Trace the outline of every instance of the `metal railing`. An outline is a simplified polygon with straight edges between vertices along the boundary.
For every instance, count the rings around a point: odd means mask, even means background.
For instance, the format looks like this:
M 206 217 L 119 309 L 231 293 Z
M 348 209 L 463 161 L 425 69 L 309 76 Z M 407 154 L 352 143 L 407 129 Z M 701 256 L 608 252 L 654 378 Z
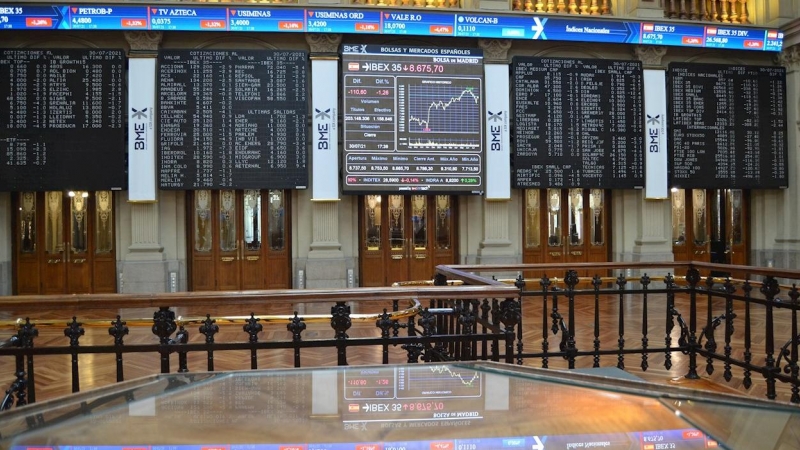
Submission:
M 21 320 L 0 322 L 0 328 L 14 332 L 0 347 L 0 367 L 14 368 L 0 383 L 9 387 L 2 407 L 36 401 L 36 361 L 46 355 L 70 355 L 69 374 L 72 392 L 81 390 L 81 354 L 114 354 L 117 381 L 123 380 L 129 355 L 140 352 L 158 355 L 159 364 L 152 372 L 168 373 L 174 369 L 170 357 L 177 357 L 177 371 L 217 370 L 214 357 L 222 352 L 246 351 L 250 369 L 259 368 L 260 353 L 268 349 L 288 355 L 295 367 L 301 367 L 301 356 L 313 349 L 328 349 L 333 364 L 345 365 L 354 362 L 347 357 L 358 348 L 379 349 L 382 364 L 452 360 L 491 360 L 550 368 L 614 367 L 642 372 L 658 366 L 692 380 L 704 374 L 719 381 L 740 384 L 747 389 L 759 384 L 767 398 L 800 403 L 799 333 L 797 323 L 800 271 L 712 264 L 663 262 L 541 265 L 469 266 L 438 266 L 433 282 L 400 283 L 398 287 L 331 290 L 306 290 L 174 293 L 170 294 L 0 297 L 0 311 L 24 312 Z M 152 311 L 153 318 L 111 317 L 80 320 L 82 314 L 118 308 L 145 308 Z M 291 314 L 224 315 L 226 310 L 265 311 L 265 306 L 284 303 L 295 310 Z M 81 343 L 86 328 L 108 327 L 108 343 Z M 150 327 L 150 343 L 124 343 L 130 327 Z M 36 346 L 39 329 L 63 329 L 65 344 L 50 341 Z M 308 314 L 296 312 L 299 304 L 330 308 L 330 314 Z M 217 315 L 177 316 L 174 311 L 189 307 L 193 310 L 213 309 Z M 329 326 L 330 337 L 319 338 L 306 327 Z M 218 339 L 220 328 L 240 328 L 234 338 Z M 718 276 L 722 271 L 748 274 L 740 279 Z M 491 274 L 518 273 L 518 277 L 500 281 Z M 265 331 L 283 328 L 284 337 Z M 564 277 L 532 276 L 544 272 Z M 357 324 L 359 336 L 349 336 Z
M 722 365 L 721 382 L 739 381 L 747 390 L 757 381 L 765 382 L 765 396 L 770 399 L 778 399 L 779 383 L 787 388 L 789 402 L 800 403 L 800 367 L 798 363 L 798 347 L 800 343 L 797 321 L 800 271 L 691 262 L 683 263 L 631 263 L 480 266 L 437 266 L 436 284 L 444 285 L 456 281 L 465 285 L 487 284 L 487 278 L 475 274 L 519 272 L 520 276 L 512 282 L 521 290 L 521 307 L 539 309 L 537 313 L 519 314 L 514 358 L 516 363 L 549 367 L 556 361 L 562 360 L 566 368 L 607 366 L 609 356 L 614 366 L 624 370 L 632 355 L 638 355 L 638 369 L 646 372 L 655 356 L 663 357 L 663 368 L 674 371 L 675 360 L 680 358 L 684 377 L 698 379 L 702 370 L 709 377 Z M 564 274 L 563 278 L 538 277 L 524 278 L 523 273 L 542 270 Z M 657 277 L 624 275 L 632 268 L 640 272 L 650 270 L 667 274 Z M 737 279 L 717 276 L 725 272 L 747 274 L 747 278 Z M 591 323 L 578 323 L 575 319 L 580 308 L 584 317 L 593 317 Z M 578 271 L 598 273 L 603 275 L 578 277 Z M 616 270 L 622 272 L 616 277 L 604 276 Z M 601 340 L 601 336 L 615 335 L 615 340 Z M 668 272 L 685 272 L 685 276 L 677 277 Z
M 502 353 L 510 356 L 514 331 L 501 328 L 489 320 L 491 310 L 518 301 L 518 290 L 508 286 L 488 287 L 455 287 L 442 289 L 434 287 L 367 289 L 271 291 L 217 293 L 201 292 L 155 295 L 102 295 L 29 297 L 25 296 L 0 298 L 0 308 L 26 312 L 26 318 L 13 321 L 0 321 L 0 329 L 13 329 L 14 334 L 0 344 L 0 362 L 14 368 L 14 378 L 0 404 L 0 410 L 36 401 L 36 360 L 47 355 L 70 355 L 71 390 L 78 393 L 81 388 L 81 368 L 79 354 L 115 354 L 117 382 L 125 380 L 125 356 L 136 353 L 159 354 L 161 373 L 171 373 L 170 355 L 177 355 L 179 372 L 189 372 L 189 354 L 206 354 L 206 366 L 191 369 L 214 371 L 214 353 L 245 350 L 249 352 L 250 369 L 258 369 L 259 350 L 280 350 L 293 352 L 293 367 L 301 367 L 301 354 L 308 348 L 332 348 L 336 353 L 336 365 L 348 365 L 348 350 L 359 347 L 377 347 L 381 349 L 383 365 L 392 362 L 488 360 L 499 361 Z M 175 308 L 213 306 L 216 311 L 248 306 L 257 312 L 268 304 L 286 302 L 292 305 L 330 305 L 330 314 L 251 314 L 247 316 L 176 317 Z M 119 308 L 155 308 L 152 318 L 126 318 L 77 320 L 81 312 Z M 68 345 L 52 344 L 35 346 L 40 329 L 62 329 Z M 125 339 L 132 327 L 150 327 L 153 335 L 152 344 L 126 344 Z M 87 328 L 108 327 L 108 343 L 83 345 L 81 339 Z M 304 332 L 311 324 L 329 324 L 332 332 L 329 338 L 304 339 Z M 216 339 L 221 327 L 239 326 L 247 339 L 222 342 Z M 259 336 L 268 326 L 286 327 L 288 339 L 259 340 Z M 374 324 L 372 336 L 350 337 L 347 331 L 356 323 Z M 45 312 L 52 314 L 53 310 L 73 315 L 71 320 L 35 318 Z M 364 308 L 368 304 L 382 312 L 356 314 L 351 312 L 351 304 Z M 189 342 L 189 333 L 193 326 L 205 338 L 200 342 Z

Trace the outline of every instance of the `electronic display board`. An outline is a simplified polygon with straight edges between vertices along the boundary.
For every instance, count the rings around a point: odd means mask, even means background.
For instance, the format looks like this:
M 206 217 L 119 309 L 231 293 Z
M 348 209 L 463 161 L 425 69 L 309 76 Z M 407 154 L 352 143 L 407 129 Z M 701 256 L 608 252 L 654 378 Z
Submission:
M 6 107 L 0 109 L 0 191 L 84 190 L 127 189 L 127 178 L 124 106 L 125 64 L 124 51 L 117 49 L 2 49 L 0 53 L 0 95 Z
M 484 189 L 483 59 L 481 50 L 467 49 L 414 47 L 386 45 L 345 45 L 342 57 L 344 129 L 344 193 L 406 192 L 455 193 L 481 193 Z
M 308 53 L 297 51 L 246 50 L 162 50 L 158 56 L 159 158 L 159 185 L 161 189 L 302 189 L 308 186 L 307 127 L 308 101 Z
M 178 31 L 289 32 L 410 35 L 417 36 L 441 36 L 584 42 L 596 42 L 675 46 L 689 48 L 708 48 L 781 52 L 785 34 L 780 30 L 719 24 L 617 20 L 605 17 L 554 17 L 550 15 L 510 14 L 377 9 L 362 10 L 347 8 L 301 8 L 286 6 L 196 6 L 159 4 L 127 6 L 94 4 L 90 5 L 24 4 L 0 5 L 0 30 L 85 30 L 159 30 Z
M 512 169 L 512 184 L 518 188 L 641 188 L 644 184 L 643 161 L 644 154 L 643 73 L 641 62 L 572 58 L 514 57 L 512 64 L 512 106 L 514 114 Z
M 786 97 L 786 71 L 784 67 L 680 63 L 670 63 L 668 70 L 668 133 L 669 177 L 671 186 L 683 188 L 714 189 L 741 189 L 782 188 L 788 186 L 788 151 Z

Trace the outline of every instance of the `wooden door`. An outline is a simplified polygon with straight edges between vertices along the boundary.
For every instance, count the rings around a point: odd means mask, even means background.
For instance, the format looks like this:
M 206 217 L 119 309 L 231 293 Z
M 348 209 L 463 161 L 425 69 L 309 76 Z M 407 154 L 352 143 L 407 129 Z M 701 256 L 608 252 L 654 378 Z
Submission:
M 740 190 L 726 190 L 725 199 L 726 215 L 725 215 L 727 227 L 725 239 L 727 244 L 726 248 L 727 252 L 727 263 L 737 265 L 744 265 L 748 264 L 749 243 L 747 238 L 749 231 L 746 218 L 749 217 L 748 212 L 748 200 L 746 197 L 747 192 Z
M 288 199 L 284 191 L 276 190 L 198 190 L 190 194 L 189 229 L 191 256 L 190 267 L 191 289 L 195 291 L 216 290 L 286 289 L 291 287 L 290 272 L 290 255 L 287 217 Z
M 709 204 L 706 190 L 700 189 L 685 190 L 681 189 L 673 189 L 671 193 L 672 213 L 672 227 L 673 253 L 675 261 L 691 261 L 710 262 L 711 255 L 710 248 L 711 239 L 709 231 L 710 225 Z
M 113 193 L 109 191 L 90 192 L 86 191 L 50 191 L 46 192 L 21 192 L 15 198 L 15 230 L 15 294 L 116 293 L 116 270 Z
M 748 261 L 748 229 L 747 225 L 748 209 L 747 191 L 733 189 L 715 190 L 695 189 L 691 190 L 673 189 L 671 196 L 672 200 L 672 231 L 674 260 L 679 261 L 690 261 L 713 262 L 723 264 L 746 265 Z M 716 275 L 742 278 L 746 274 L 721 272 Z
M 367 195 L 359 199 L 360 222 L 359 237 L 361 243 L 360 262 L 361 286 L 388 286 L 396 282 L 431 280 L 435 265 L 456 263 L 454 197 L 446 195 L 410 195 Z
M 603 189 L 529 189 L 524 191 L 523 258 L 524 263 L 539 264 L 602 262 L 608 261 L 607 206 L 606 193 Z M 525 277 L 539 278 L 543 276 L 563 278 L 566 270 L 538 270 L 526 272 Z M 596 275 L 589 270 L 578 270 L 579 276 L 585 277 Z
M 747 265 L 747 245 L 746 234 L 744 190 L 719 189 L 708 191 L 711 198 L 709 203 L 710 207 L 711 234 L 710 241 L 711 256 L 709 260 L 713 263 L 739 265 Z M 742 279 L 747 275 L 742 271 L 720 270 L 713 273 L 717 277 L 730 277 Z

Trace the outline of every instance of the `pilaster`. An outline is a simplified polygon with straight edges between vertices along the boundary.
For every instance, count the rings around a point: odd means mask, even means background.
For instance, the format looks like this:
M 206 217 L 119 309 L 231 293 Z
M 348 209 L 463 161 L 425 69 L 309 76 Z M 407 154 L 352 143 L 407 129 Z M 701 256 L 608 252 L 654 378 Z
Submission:
M 120 265 L 120 292 L 128 293 L 164 292 L 168 290 L 167 262 L 165 261 L 164 248 L 160 241 L 159 227 L 160 223 L 160 215 L 157 201 L 158 191 L 152 201 L 136 202 L 129 202 L 128 207 L 130 211 L 130 244 L 127 248 L 128 251 Z M 131 31 L 123 33 L 130 47 L 129 58 L 145 58 L 156 59 L 162 38 L 162 33 L 151 31 Z M 156 72 L 149 72 L 141 74 L 135 74 L 134 77 L 145 76 L 156 77 Z M 132 172 L 129 176 L 136 177 Z
M 647 199 L 645 190 L 628 190 L 615 193 L 614 214 L 613 221 L 615 228 L 622 227 L 623 230 L 614 232 L 614 260 L 636 262 L 659 261 L 671 261 L 675 258 L 672 252 L 671 231 L 671 203 L 669 198 Z M 636 46 L 633 50 L 634 56 L 641 61 L 646 69 L 664 69 L 662 61 L 668 49 L 662 46 Z M 664 274 L 672 270 L 665 268 L 662 272 L 650 270 L 646 271 L 649 275 Z
M 483 214 L 483 235 L 478 250 L 476 262 L 480 264 L 518 263 L 519 259 L 510 239 L 510 218 L 519 216 L 511 213 L 510 158 L 510 131 L 509 120 L 510 110 L 508 53 L 512 44 L 511 40 L 495 39 L 480 39 L 479 46 L 483 49 L 485 64 L 485 85 L 491 87 L 497 94 L 486 99 L 487 117 L 486 116 L 487 144 L 491 151 L 487 152 L 486 167 L 486 194 L 483 200 L 482 210 Z
M 12 241 L 14 233 L 12 231 L 13 222 L 12 220 L 11 193 L 7 192 L 0 192 L 0 241 L 9 244 L 0 246 L 0 296 L 11 295 L 12 289 Z
M 662 2 L 654 0 L 640 0 L 638 1 L 627 1 L 621 4 L 626 5 L 626 9 L 630 12 L 630 16 L 642 19 L 660 20 L 664 20 L 665 9 Z M 617 8 L 623 9 L 620 3 Z
M 667 46 L 658 46 L 638 45 L 633 47 L 633 53 L 634 57 L 642 62 L 645 69 L 665 69 L 662 63 L 663 58 L 667 52 Z
M 306 40 L 311 51 L 312 88 L 321 87 L 327 90 L 312 95 L 313 132 L 314 136 L 312 154 L 312 187 L 313 197 L 311 201 L 312 239 L 305 269 L 306 288 L 326 288 L 347 287 L 347 269 L 340 239 L 339 218 L 340 202 L 338 188 L 338 142 L 335 128 L 337 119 L 336 106 L 336 96 L 339 91 L 338 81 L 339 77 L 338 64 L 329 64 L 338 61 L 338 50 L 342 37 L 338 34 L 306 34 Z M 319 127 L 325 127 L 325 135 L 331 139 L 324 142 L 320 141 Z M 328 187 L 324 189 L 319 188 L 321 183 L 327 183 Z M 333 95 L 333 101 L 328 101 L 328 93 Z
M 800 36 L 800 28 L 796 27 L 786 32 L 786 41 L 795 44 L 785 49 L 777 56 L 777 62 L 787 69 L 786 89 L 788 165 L 789 175 L 789 187 L 771 196 L 767 193 L 760 197 L 766 203 L 764 209 L 768 215 L 762 219 L 764 229 L 774 225 L 775 237 L 772 250 L 769 242 L 765 242 L 763 248 L 752 248 L 751 261 L 762 265 L 771 264 L 783 268 L 795 268 L 800 260 L 800 229 L 797 225 L 797 220 L 800 215 L 800 181 L 797 176 L 800 172 L 800 159 L 797 154 L 800 150 L 800 44 L 797 40 Z

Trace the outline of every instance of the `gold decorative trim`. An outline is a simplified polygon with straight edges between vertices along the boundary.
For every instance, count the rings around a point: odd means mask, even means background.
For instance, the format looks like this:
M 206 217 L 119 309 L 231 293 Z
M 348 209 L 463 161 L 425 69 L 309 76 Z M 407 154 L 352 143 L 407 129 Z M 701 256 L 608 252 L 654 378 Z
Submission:
M 127 203 L 132 204 L 157 204 L 158 202 L 158 200 L 127 200 Z

